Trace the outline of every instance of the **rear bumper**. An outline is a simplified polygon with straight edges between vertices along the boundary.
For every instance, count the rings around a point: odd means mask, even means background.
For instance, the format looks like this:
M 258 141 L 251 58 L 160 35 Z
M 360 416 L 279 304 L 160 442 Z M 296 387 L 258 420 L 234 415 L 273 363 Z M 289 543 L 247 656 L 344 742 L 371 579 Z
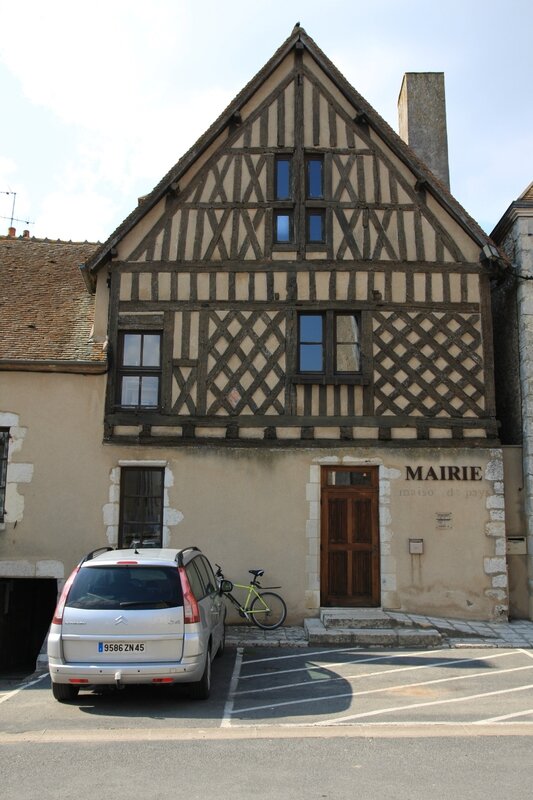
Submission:
M 85 685 L 104 685 L 147 684 L 161 681 L 161 679 L 171 679 L 173 683 L 188 682 L 194 682 L 200 680 L 205 666 L 205 656 L 178 663 L 131 663 L 93 664 L 63 663 L 49 657 L 49 670 L 52 682 L 64 684 L 82 681 L 81 688 Z
M 48 666 L 52 682 L 66 684 L 76 681 L 86 681 L 88 685 L 149 684 L 163 678 L 171 679 L 174 683 L 199 681 L 202 676 L 205 666 L 206 646 L 198 632 L 188 632 L 183 638 L 183 652 L 180 661 L 113 661 L 101 662 L 97 660 L 85 661 L 65 661 L 61 634 L 52 626 L 48 638 Z M 98 637 L 90 637 L 96 641 Z

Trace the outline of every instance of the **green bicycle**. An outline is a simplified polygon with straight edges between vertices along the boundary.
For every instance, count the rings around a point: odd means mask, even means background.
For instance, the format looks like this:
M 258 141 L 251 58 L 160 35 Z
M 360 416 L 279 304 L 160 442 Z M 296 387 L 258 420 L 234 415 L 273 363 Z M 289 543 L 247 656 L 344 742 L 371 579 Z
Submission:
M 258 579 L 264 575 L 264 569 L 248 570 L 253 577 L 249 584 L 237 584 L 225 579 L 220 565 L 216 564 L 217 569 L 216 575 L 220 582 L 224 581 L 231 584 L 231 588 L 241 589 L 247 592 L 244 602 L 242 605 L 235 596 L 224 588 L 224 594 L 236 608 L 240 616 L 253 623 L 261 629 L 272 630 L 281 626 L 285 620 L 287 613 L 286 603 L 277 593 L 270 591 L 262 591 L 271 589 L 282 588 L 277 586 L 271 587 L 262 587 Z

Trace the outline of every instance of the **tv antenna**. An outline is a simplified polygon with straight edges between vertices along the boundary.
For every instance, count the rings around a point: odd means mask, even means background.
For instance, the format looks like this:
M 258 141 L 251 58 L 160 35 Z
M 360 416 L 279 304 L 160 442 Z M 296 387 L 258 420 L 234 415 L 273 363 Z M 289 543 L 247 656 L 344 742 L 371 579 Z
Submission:
M 12 191 L 6 191 L 0 190 L 0 194 L 4 194 L 13 197 L 12 208 L 10 217 L 6 216 L 0 216 L 1 219 L 10 219 L 10 226 L 13 227 L 13 222 L 19 222 L 27 224 L 35 224 L 31 221 L 17 218 L 14 215 L 15 211 L 16 197 L 17 193 Z

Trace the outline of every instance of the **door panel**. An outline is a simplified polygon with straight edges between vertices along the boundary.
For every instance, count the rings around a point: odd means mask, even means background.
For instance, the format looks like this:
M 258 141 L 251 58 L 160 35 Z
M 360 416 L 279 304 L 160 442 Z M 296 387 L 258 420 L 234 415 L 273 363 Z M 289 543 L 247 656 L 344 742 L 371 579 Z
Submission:
M 380 606 L 378 501 L 378 467 L 362 468 L 328 468 L 323 469 L 322 481 L 321 586 L 321 606 Z

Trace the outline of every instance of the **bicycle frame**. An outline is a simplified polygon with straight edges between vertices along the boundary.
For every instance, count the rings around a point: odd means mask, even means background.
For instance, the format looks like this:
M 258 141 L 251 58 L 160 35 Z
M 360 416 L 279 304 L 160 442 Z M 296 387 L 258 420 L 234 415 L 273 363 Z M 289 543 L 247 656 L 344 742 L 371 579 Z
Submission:
M 271 610 L 265 602 L 260 593 L 257 589 L 276 589 L 282 587 L 276 586 L 263 587 L 258 583 L 250 582 L 248 585 L 233 583 L 234 588 L 246 591 L 247 593 L 244 603 L 241 604 L 237 598 L 231 593 L 225 593 L 225 596 L 229 598 L 232 603 L 239 612 L 239 614 L 245 617 L 248 621 L 252 621 L 252 617 L 259 614 L 264 614 Z M 261 608 L 251 609 L 251 603 L 254 598 L 259 598 Z
M 259 577 L 264 574 L 264 570 L 250 570 L 254 578 L 247 584 L 232 583 L 232 588 L 246 593 L 242 603 L 231 591 L 223 591 L 224 595 L 236 609 L 241 617 L 245 618 L 247 622 L 252 622 L 262 629 L 272 629 L 282 624 L 288 611 L 282 597 L 269 590 L 282 588 L 278 586 L 262 586 L 259 581 Z M 226 580 L 220 565 L 216 564 L 217 569 L 216 576 L 220 581 Z M 269 602 L 273 602 L 276 609 L 274 612 L 276 616 L 271 620 L 273 609 Z

